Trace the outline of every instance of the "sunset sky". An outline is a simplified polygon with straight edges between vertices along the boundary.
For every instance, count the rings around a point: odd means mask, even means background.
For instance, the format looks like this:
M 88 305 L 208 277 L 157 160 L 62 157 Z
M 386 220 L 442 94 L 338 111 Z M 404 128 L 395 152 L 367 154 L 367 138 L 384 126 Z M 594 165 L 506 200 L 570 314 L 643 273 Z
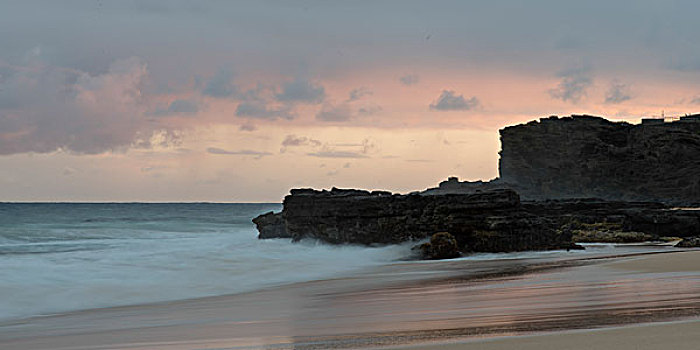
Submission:
M 0 5 L 0 201 L 176 201 L 279 202 L 291 187 L 351 187 L 406 192 L 431 187 L 451 175 L 467 180 L 490 180 L 498 175 L 499 128 L 551 115 L 592 114 L 636 123 L 643 117 L 700 112 L 700 2 L 694 1 L 315 1 L 102 1 L 3 1 Z

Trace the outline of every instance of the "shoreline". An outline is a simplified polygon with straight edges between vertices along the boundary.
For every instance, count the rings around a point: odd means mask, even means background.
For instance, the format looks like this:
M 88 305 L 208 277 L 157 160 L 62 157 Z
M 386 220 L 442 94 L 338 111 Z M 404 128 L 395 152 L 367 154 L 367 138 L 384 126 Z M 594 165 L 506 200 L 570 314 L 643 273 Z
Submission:
M 700 272 L 696 269 L 678 273 L 672 266 L 676 261 L 700 262 L 700 251 L 678 251 L 592 256 L 558 259 L 521 259 L 482 261 L 464 260 L 414 264 L 392 264 L 360 276 L 307 282 L 248 293 L 151 304 L 90 310 L 0 323 L 0 346 L 7 349 L 130 348 L 231 348 L 252 349 L 264 347 L 269 349 L 364 348 L 380 346 L 410 346 L 414 344 L 431 344 L 468 338 L 490 339 L 504 335 L 520 335 L 552 331 L 562 332 L 575 328 L 598 328 L 646 322 L 667 321 L 700 316 Z M 654 279 L 665 283 L 652 283 L 653 287 L 635 301 L 630 301 L 641 288 L 647 288 Z M 644 271 L 645 265 L 669 267 L 655 272 Z
M 156 306 L 176 305 L 182 303 L 212 300 L 223 298 L 233 298 L 267 291 L 330 281 L 363 279 L 364 272 L 383 274 L 397 272 L 403 274 L 403 270 L 409 270 L 407 278 L 370 284 L 363 284 L 363 288 L 373 288 L 390 287 L 394 284 L 409 283 L 435 283 L 476 280 L 507 276 L 514 276 L 540 272 L 555 269 L 579 266 L 591 264 L 599 264 L 599 260 L 623 259 L 661 254 L 673 254 L 685 252 L 692 252 L 693 248 L 680 250 L 632 252 L 622 252 L 614 254 L 601 253 L 597 254 L 589 254 L 547 260 L 548 256 L 519 256 L 511 257 L 510 254 L 520 254 L 524 252 L 502 253 L 504 257 L 494 258 L 472 259 L 468 256 L 453 259 L 437 260 L 400 260 L 381 266 L 370 266 L 357 271 L 345 272 L 339 276 L 322 278 L 270 286 L 247 291 L 216 295 L 200 296 L 169 300 L 71 310 L 6 319 L 0 319 L 0 327 L 17 323 L 24 323 L 39 319 L 69 316 L 76 314 L 98 312 L 105 310 L 136 308 L 145 308 Z M 457 270 L 461 264 L 475 262 L 487 265 L 485 269 L 463 273 Z M 440 271 L 431 271 L 431 266 L 441 265 Z M 540 251 L 536 253 L 562 252 L 564 251 Z M 521 265 L 519 261 L 529 261 Z M 571 251 L 575 254 L 583 251 Z M 604 244 L 609 247 L 613 244 Z M 392 270 L 387 272 L 382 270 Z

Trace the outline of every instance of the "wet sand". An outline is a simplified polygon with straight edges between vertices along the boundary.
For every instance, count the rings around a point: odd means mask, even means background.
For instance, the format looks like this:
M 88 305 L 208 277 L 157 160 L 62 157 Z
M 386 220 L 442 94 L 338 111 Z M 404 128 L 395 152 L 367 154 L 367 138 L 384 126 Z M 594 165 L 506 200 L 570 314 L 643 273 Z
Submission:
M 411 349 L 438 350 L 510 350 L 514 349 L 525 350 L 560 350 L 564 349 L 577 350 L 599 350 L 604 349 L 627 350 L 655 350 L 662 349 L 685 350 L 697 350 L 700 343 L 700 321 L 687 321 L 658 324 L 623 327 L 585 331 L 568 331 L 551 334 L 531 336 L 519 336 L 472 341 L 451 344 L 429 345 L 425 344 L 395 348 L 385 348 L 386 350 Z
M 630 259 L 611 263 L 606 265 L 607 267 L 635 272 L 660 273 L 687 272 L 700 272 L 700 251 L 691 251 L 689 252 L 679 252 L 672 254 L 664 254 L 649 256 L 645 256 L 635 259 Z
M 699 348 L 700 340 L 700 319 L 696 317 L 683 321 L 644 324 L 588 330 L 565 331 L 527 336 L 496 337 L 487 339 L 476 339 L 444 344 L 425 344 L 397 347 L 383 347 L 390 350 L 407 349 L 446 350 L 503 350 L 510 349 L 533 350 L 558 350 L 562 349 L 581 350 L 607 349 L 628 350 L 654 350 L 668 348 L 676 350 L 694 350 Z M 690 252 L 678 252 L 671 254 L 644 255 L 606 263 L 601 267 L 637 274 L 662 274 L 687 273 L 700 274 L 700 250 Z
M 512 348 L 509 344 L 533 343 L 532 348 L 547 349 L 540 344 L 559 344 L 580 333 L 494 339 L 499 337 L 666 321 L 700 317 L 700 251 L 619 257 L 575 255 L 553 258 L 474 261 L 464 260 L 422 263 L 399 263 L 367 271 L 357 277 L 302 283 L 250 293 L 155 304 L 100 309 L 0 323 L 0 348 L 7 349 L 306 349 L 352 348 L 435 346 L 439 349 L 483 348 L 487 349 Z M 671 333 L 664 324 L 641 331 L 630 328 L 595 331 L 597 341 L 604 341 L 602 334 L 613 334 L 609 337 L 613 342 L 618 337 L 636 337 L 635 332 L 657 334 L 660 339 L 690 326 L 690 333 L 700 333 L 697 322 L 678 324 Z M 685 343 L 698 345 L 693 337 L 677 335 L 673 346 L 682 350 Z M 550 348 L 586 349 L 592 342 L 588 342 Z M 464 343 L 448 345 L 434 345 L 446 341 Z M 623 348 L 615 345 L 592 348 Z

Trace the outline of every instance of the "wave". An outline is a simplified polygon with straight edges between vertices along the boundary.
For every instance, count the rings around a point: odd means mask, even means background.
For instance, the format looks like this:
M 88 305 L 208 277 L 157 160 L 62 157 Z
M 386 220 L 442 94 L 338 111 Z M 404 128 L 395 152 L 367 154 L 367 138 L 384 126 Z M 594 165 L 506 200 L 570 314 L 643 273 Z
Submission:
M 146 233 L 140 233 L 140 238 L 115 238 L 94 242 L 87 240 L 75 240 L 60 243 L 38 243 L 0 246 L 0 281 L 0 319 L 12 319 L 84 309 L 159 302 L 253 291 L 277 285 L 334 277 L 355 272 L 365 268 L 403 259 L 410 254 L 410 245 L 370 248 L 355 246 L 332 246 L 306 240 L 295 244 L 283 239 L 257 240 L 255 229 L 250 226 L 229 231 L 185 234 L 161 232 L 145 240 Z

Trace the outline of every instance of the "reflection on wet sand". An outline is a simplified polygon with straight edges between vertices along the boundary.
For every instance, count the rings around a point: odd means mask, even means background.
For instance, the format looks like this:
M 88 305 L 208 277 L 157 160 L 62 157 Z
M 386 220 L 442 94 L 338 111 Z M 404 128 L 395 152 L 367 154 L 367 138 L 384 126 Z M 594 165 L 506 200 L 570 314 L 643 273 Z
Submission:
M 247 348 L 287 349 L 355 348 L 461 338 L 516 334 L 541 331 L 584 328 L 675 319 L 700 315 L 700 273 L 692 271 L 669 273 L 633 273 L 600 265 L 610 259 L 556 257 L 548 259 L 527 259 L 479 261 L 466 260 L 423 264 L 397 264 L 369 271 L 359 277 L 303 283 L 254 293 L 190 300 L 170 303 L 93 310 L 0 325 L 0 344 L 4 349 L 119 348 L 139 349 Z

